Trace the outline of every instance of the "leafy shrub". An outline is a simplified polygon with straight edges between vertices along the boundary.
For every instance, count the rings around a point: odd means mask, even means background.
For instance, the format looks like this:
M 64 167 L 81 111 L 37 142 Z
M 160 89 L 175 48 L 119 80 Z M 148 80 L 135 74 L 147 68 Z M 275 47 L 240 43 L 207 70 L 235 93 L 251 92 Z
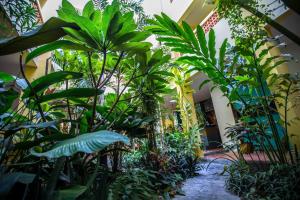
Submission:
M 226 186 L 229 190 L 245 199 L 253 200 L 272 199 L 280 199 L 291 200 L 300 199 L 300 164 L 292 165 L 273 165 L 266 171 L 251 172 L 249 166 L 240 162 L 230 166 L 227 170 L 229 173 L 229 177 L 226 182 Z
M 136 169 L 138 170 L 132 170 L 126 173 L 125 173 L 118 177 L 116 179 L 110 186 L 108 199 L 112 200 L 119 199 L 130 200 L 147 199 L 151 200 L 152 199 L 156 199 L 156 193 L 154 184 L 151 181 L 151 179 L 155 179 L 155 175 L 154 172 L 150 171 L 142 170 Z
M 198 159 L 194 154 L 193 147 L 187 136 L 180 132 L 175 132 L 166 135 L 164 142 L 164 146 L 156 151 L 149 151 L 147 143 L 142 140 L 135 141 L 137 145 L 135 150 L 131 153 L 124 155 L 123 162 L 123 167 L 124 167 L 130 170 L 124 173 L 123 175 L 117 178 L 115 182 L 111 186 L 111 190 L 114 194 L 109 198 L 116 198 L 116 195 L 125 199 L 133 199 L 137 197 L 144 197 L 141 199 L 149 199 L 147 196 L 150 191 L 143 189 L 143 187 L 151 188 L 155 190 L 152 194 L 157 194 L 166 198 L 182 193 L 180 187 L 183 180 L 195 175 L 198 168 Z M 140 185 L 142 181 L 144 185 Z M 139 182 L 138 179 L 142 179 Z M 140 168 L 139 170 L 135 168 Z
M 167 172 L 159 172 L 151 170 L 135 169 L 131 169 L 133 170 L 128 171 L 117 177 L 115 181 L 109 186 L 109 190 L 108 199 L 111 200 L 123 199 L 126 200 L 147 199 L 151 200 L 152 199 L 158 199 L 158 196 L 162 196 L 166 197 L 173 196 L 177 193 L 180 193 L 180 183 L 183 179 L 179 174 Z

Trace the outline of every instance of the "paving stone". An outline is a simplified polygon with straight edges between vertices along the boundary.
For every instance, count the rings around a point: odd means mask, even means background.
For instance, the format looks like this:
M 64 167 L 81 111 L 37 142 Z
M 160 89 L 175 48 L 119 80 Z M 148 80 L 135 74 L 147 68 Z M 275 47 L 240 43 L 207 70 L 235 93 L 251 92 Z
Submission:
M 200 164 L 204 165 L 204 169 L 198 171 L 199 175 L 192 178 L 186 180 L 182 188 L 186 196 L 178 196 L 180 195 L 175 196 L 174 200 L 239 200 L 240 198 L 232 194 L 225 189 L 225 176 L 219 174 L 224 170 L 224 165 L 228 165 L 229 161 L 220 159 L 211 163 L 207 169 L 206 168 L 210 160 Z

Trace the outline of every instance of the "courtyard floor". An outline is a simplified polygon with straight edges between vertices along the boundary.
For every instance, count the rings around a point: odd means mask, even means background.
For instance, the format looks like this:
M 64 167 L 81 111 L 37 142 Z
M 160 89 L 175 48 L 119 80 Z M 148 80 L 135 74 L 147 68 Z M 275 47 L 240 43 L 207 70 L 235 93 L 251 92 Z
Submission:
M 211 163 L 207 169 L 207 167 L 211 159 L 208 158 L 205 162 L 201 162 L 202 169 L 198 171 L 199 175 L 192 178 L 186 180 L 183 185 L 182 189 L 186 196 L 179 196 L 179 195 L 174 198 L 176 200 L 204 200 L 202 199 L 209 200 L 239 200 L 240 198 L 232 194 L 224 188 L 226 176 L 220 174 L 223 170 L 225 165 L 229 165 L 231 162 L 224 159 L 218 159 Z

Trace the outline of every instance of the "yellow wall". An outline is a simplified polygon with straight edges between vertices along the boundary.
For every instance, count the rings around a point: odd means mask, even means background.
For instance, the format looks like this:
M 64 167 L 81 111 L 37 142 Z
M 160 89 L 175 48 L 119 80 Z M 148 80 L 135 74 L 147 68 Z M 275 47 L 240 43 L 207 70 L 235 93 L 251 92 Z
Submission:
M 300 131 L 300 125 L 299 120 L 295 120 L 295 118 L 300 118 L 300 107 L 299 102 L 294 102 L 293 100 L 297 99 L 297 97 L 295 97 L 300 95 L 299 93 L 289 96 L 291 97 L 288 98 L 292 100 L 288 102 L 288 107 L 289 109 L 287 113 L 287 121 L 292 123 L 288 126 L 288 133 L 292 146 L 297 145 L 297 149 L 300 149 L 300 134 L 299 129 Z M 282 74 L 290 73 L 289 67 L 288 64 L 283 64 L 277 67 L 272 71 L 273 73 Z M 269 56 L 277 56 L 281 54 L 280 49 L 276 47 L 271 50 Z M 277 109 L 283 121 L 284 119 L 284 111 L 285 113 L 284 107 L 281 107 L 277 105 Z M 278 103 L 284 103 L 284 99 L 277 99 Z M 279 91 L 273 91 L 277 88 L 270 88 L 271 92 L 273 92 L 277 93 Z M 271 44 L 269 45 L 273 45 L 275 44 Z M 293 107 L 293 108 L 290 107 L 294 106 Z
M 35 66 L 30 64 L 25 66 L 25 73 L 27 78 L 30 82 L 44 75 L 45 75 L 46 67 L 46 61 L 51 55 L 51 53 L 47 53 L 45 54 L 44 54 L 35 59 L 34 58 L 34 62 Z M 48 67 L 48 73 L 50 68 L 50 63 Z

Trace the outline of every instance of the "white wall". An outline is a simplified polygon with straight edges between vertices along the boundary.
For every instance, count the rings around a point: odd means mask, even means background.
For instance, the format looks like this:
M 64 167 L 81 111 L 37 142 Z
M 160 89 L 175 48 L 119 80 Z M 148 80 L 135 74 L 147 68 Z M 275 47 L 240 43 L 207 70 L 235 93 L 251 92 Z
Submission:
M 144 0 L 143 4 L 142 4 L 144 8 L 146 14 L 152 16 L 155 14 L 159 14 L 163 12 L 170 16 L 173 20 L 177 21 L 183 14 L 193 0 L 173 0 L 172 4 L 170 0 Z M 62 0 L 48 0 L 45 4 L 42 9 L 42 13 L 45 21 L 51 17 L 56 15 L 56 11 L 59 7 L 61 4 Z M 83 7 L 88 1 L 89 0 L 69 0 L 75 7 L 81 10 Z
M 61 4 L 62 0 L 48 0 L 45 4 L 41 10 L 43 17 L 44 21 L 46 21 L 53 16 L 57 16 L 56 10 L 58 9 Z M 87 0 L 69 0 L 77 9 L 82 10 L 84 5 L 89 1 Z
M 216 89 L 211 92 L 211 96 L 217 120 L 221 138 L 223 143 L 228 141 L 224 134 L 225 134 L 225 128 L 231 125 L 234 125 L 235 123 L 234 117 L 232 109 L 230 105 L 228 105 L 229 102 L 227 98 L 223 96 L 223 93 L 218 89 Z M 216 42 L 217 54 L 218 56 L 219 49 L 224 41 L 227 37 L 229 43 L 233 44 L 234 42 L 231 38 L 230 29 L 228 24 L 226 20 L 225 19 L 221 19 L 213 28 L 215 32 L 216 38 Z
M 216 40 L 216 48 L 219 50 L 224 40 L 227 38 L 229 43 L 234 44 L 234 42 L 231 38 L 231 35 L 229 26 L 227 20 L 223 19 L 221 19 L 213 28 L 214 32 L 215 30 Z
M 173 20 L 178 21 L 188 7 L 192 2 L 194 0 L 173 0 L 172 4 L 171 1 L 172 0 L 144 0 L 143 5 L 146 14 L 147 14 L 151 16 L 155 14 L 159 14 L 162 12 L 166 13 L 167 15 L 173 19 Z

